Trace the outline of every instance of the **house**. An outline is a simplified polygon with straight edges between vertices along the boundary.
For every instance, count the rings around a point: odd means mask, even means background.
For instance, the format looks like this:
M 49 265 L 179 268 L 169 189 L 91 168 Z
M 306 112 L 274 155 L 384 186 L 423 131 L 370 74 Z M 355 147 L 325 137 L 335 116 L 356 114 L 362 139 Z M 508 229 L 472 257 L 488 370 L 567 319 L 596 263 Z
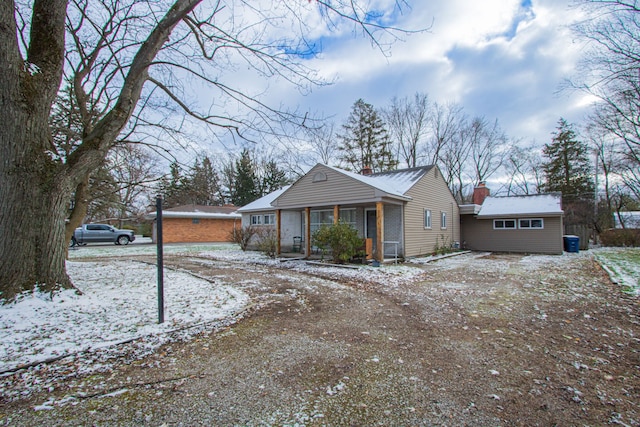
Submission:
M 229 241 L 229 236 L 235 228 L 241 227 L 241 214 L 236 212 L 237 206 L 221 206 L 184 205 L 162 210 L 162 235 L 164 243 L 211 242 L 224 242 Z M 152 212 L 145 217 L 154 220 L 152 239 L 156 242 L 157 231 L 156 212 Z
M 322 224 L 331 224 L 341 220 L 352 225 L 364 239 L 370 239 L 374 258 L 379 261 L 393 257 L 410 257 L 430 253 L 439 245 L 455 245 L 460 241 L 459 212 L 458 206 L 437 166 L 418 167 L 373 174 L 368 168 L 359 174 L 322 164 L 318 164 L 291 185 L 268 195 L 238 210 L 242 215 L 242 226 L 275 227 L 278 241 L 278 253 L 291 250 L 301 242 L 302 253 L 312 254 L 311 236 Z
M 463 248 L 474 250 L 505 252 L 563 254 L 563 213 L 560 193 L 531 195 L 525 196 L 491 197 L 487 188 L 481 182 L 474 191 L 473 204 L 460 206 L 462 243 Z
M 640 229 L 640 211 L 622 211 L 613 214 L 615 228 L 619 229 L 623 228 L 632 229 Z

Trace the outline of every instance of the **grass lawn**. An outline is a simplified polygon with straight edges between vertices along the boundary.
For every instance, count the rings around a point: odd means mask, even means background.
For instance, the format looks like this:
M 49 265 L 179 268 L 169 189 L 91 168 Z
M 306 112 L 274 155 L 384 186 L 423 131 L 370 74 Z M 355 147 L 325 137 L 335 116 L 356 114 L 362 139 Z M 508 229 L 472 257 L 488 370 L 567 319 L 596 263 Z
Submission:
M 596 251 L 596 256 L 600 262 L 608 267 L 614 274 L 625 291 L 636 295 L 640 294 L 640 248 L 607 248 Z

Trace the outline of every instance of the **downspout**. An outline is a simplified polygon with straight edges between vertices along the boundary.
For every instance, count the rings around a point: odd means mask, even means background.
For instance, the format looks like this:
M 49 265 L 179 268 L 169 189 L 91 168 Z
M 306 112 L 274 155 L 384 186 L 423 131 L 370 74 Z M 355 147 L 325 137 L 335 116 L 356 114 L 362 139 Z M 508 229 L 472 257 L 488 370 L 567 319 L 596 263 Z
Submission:
M 453 202 L 450 202 L 451 206 L 451 244 L 453 248 L 454 243 L 455 233 L 454 234 L 455 221 L 453 221 L 454 219 L 454 213 Z

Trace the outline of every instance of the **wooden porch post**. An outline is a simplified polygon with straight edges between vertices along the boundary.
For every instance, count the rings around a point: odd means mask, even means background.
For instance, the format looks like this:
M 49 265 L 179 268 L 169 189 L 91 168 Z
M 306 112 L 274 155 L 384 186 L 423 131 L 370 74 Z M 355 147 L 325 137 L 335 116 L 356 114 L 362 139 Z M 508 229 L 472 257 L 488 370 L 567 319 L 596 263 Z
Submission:
M 276 255 L 280 255 L 281 253 L 281 211 L 280 209 L 276 209 L 275 215 L 276 227 Z
M 376 229 L 377 233 L 376 240 L 376 255 L 375 259 L 382 263 L 384 259 L 384 206 L 383 202 L 376 202 Z
M 311 237 L 310 216 L 311 208 L 307 207 L 306 209 L 305 207 L 305 238 L 304 236 L 305 244 L 305 255 L 307 259 L 310 256 L 311 252 Z
M 338 223 L 339 219 L 339 205 L 334 205 L 333 212 L 333 223 L 336 224 Z

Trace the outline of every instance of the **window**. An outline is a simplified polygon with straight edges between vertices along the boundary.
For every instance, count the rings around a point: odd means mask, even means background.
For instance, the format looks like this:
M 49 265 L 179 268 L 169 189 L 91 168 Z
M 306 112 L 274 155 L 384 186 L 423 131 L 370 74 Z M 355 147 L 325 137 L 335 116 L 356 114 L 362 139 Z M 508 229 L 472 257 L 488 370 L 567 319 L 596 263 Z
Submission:
M 493 228 L 496 229 L 516 229 L 516 221 L 513 219 L 495 219 L 493 222 Z
M 200 223 L 199 218 L 192 218 L 192 223 L 194 224 L 198 224 Z
M 274 225 L 275 223 L 275 214 L 259 214 L 255 215 L 251 215 L 251 225 Z
M 327 177 L 325 173 L 321 172 L 316 172 L 313 177 L 312 182 L 320 182 L 327 181 Z
M 528 218 L 524 219 L 519 219 L 519 223 L 518 225 L 520 229 L 543 229 L 543 219 L 539 218 Z
M 98 231 L 108 231 L 112 230 L 110 226 L 106 225 L 98 224 L 95 224 L 91 225 L 87 225 L 86 228 L 87 230 Z
M 447 227 L 446 216 L 446 212 L 441 212 L 441 229 L 446 229 Z
M 310 211 L 310 229 L 311 233 L 320 228 L 321 225 L 325 224 L 329 225 L 333 224 L 333 210 L 321 210 L 317 211 Z
M 432 221 L 431 210 L 427 209 L 425 209 L 424 212 L 424 227 L 425 229 L 429 229 L 432 228 Z
M 355 208 L 350 208 L 348 209 L 340 209 L 339 215 L 339 219 L 343 222 L 347 224 L 348 224 L 354 228 L 356 228 L 356 212 Z

